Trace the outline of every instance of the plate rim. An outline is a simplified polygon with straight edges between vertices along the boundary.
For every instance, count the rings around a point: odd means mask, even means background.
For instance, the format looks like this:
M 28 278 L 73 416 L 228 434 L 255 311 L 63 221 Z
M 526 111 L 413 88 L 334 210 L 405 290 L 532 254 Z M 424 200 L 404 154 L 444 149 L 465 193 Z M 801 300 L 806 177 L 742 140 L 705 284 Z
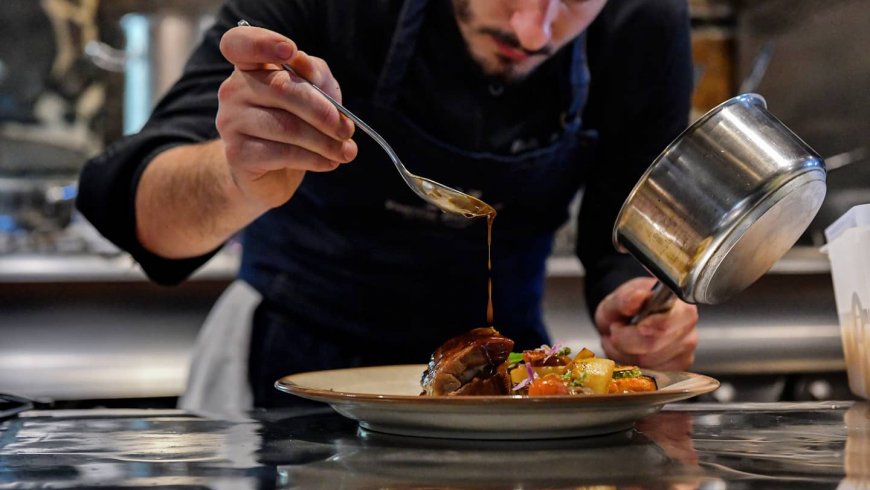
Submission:
M 703 383 L 698 387 L 679 389 L 664 388 L 649 392 L 579 395 L 530 396 L 526 395 L 458 395 L 434 396 L 377 394 L 341 391 L 305 387 L 293 382 L 290 378 L 316 374 L 340 373 L 347 371 L 393 369 L 419 367 L 421 375 L 427 364 L 398 364 L 391 365 L 368 366 L 303 372 L 283 376 L 274 382 L 274 386 L 277 390 L 293 395 L 316 400 L 327 400 L 327 403 L 392 403 L 455 405 L 491 405 L 578 404 L 593 404 L 615 400 L 625 400 L 645 404 L 661 398 L 669 399 L 663 403 L 694 397 L 714 391 L 721 385 L 720 381 L 707 375 L 685 371 L 665 371 L 642 369 L 643 374 L 664 376 L 685 375 Z

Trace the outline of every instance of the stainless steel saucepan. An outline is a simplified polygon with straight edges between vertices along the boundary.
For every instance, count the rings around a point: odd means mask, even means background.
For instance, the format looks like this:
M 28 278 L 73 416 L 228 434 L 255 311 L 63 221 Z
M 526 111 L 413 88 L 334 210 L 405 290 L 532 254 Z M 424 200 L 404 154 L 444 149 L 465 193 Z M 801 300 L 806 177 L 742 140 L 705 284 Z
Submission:
M 798 240 L 820 208 L 826 192 L 826 169 L 822 158 L 767 110 L 765 100 L 757 94 L 744 94 L 725 101 L 694 123 L 661 153 L 637 183 L 622 207 L 613 230 L 613 242 L 620 251 L 632 253 L 659 281 L 656 292 L 636 321 L 647 314 L 669 308 L 675 294 L 688 303 L 718 304 L 744 290 L 769 270 Z

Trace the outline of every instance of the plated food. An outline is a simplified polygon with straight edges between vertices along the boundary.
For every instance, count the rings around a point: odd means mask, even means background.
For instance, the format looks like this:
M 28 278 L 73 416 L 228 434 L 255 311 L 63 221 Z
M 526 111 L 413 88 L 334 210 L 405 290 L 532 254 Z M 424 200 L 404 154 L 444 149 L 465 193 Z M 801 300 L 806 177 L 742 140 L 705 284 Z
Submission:
M 435 350 L 421 380 L 423 396 L 462 396 L 520 395 L 535 396 L 572 395 L 598 395 L 612 393 L 633 393 L 653 391 L 657 389 L 656 379 L 645 374 L 636 366 L 620 366 L 610 359 L 597 357 L 591 350 L 584 348 L 574 355 L 569 347 L 543 345 L 537 348 L 514 353 L 515 342 L 491 327 L 474 329 L 464 334 L 450 339 Z
M 550 439 L 605 434 L 630 429 L 635 421 L 659 410 L 664 405 L 713 391 L 720 385 L 714 378 L 692 373 L 640 370 L 632 366 L 618 366 L 612 360 L 600 358 L 585 349 L 575 354 L 558 346 L 546 346 L 515 353 L 515 342 L 492 328 L 479 328 L 449 340 L 435 350 L 429 364 L 373 366 L 292 374 L 276 381 L 275 388 L 294 395 L 329 404 L 339 414 L 357 421 L 362 430 L 409 436 L 461 439 L 504 440 Z
M 576 396 L 457 395 L 453 396 L 421 396 L 420 374 L 428 369 L 425 364 L 362 367 L 292 374 L 276 381 L 276 389 L 301 397 L 330 404 L 339 414 L 357 421 L 363 430 L 410 436 L 481 440 L 510 439 L 547 439 L 586 436 L 616 432 L 630 428 L 640 418 L 660 410 L 662 406 L 713 391 L 720 385 L 715 379 L 698 374 L 679 372 L 643 371 L 655 379 L 658 387 L 656 391 Z

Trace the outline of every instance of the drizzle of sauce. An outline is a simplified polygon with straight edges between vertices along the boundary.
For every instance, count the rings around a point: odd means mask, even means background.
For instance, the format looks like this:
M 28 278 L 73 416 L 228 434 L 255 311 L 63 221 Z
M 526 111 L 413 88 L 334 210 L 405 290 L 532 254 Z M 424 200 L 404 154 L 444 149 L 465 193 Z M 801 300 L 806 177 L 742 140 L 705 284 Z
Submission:
M 487 325 L 493 326 L 493 312 L 492 289 L 492 262 L 491 258 L 492 242 L 492 228 L 496 213 L 494 209 L 490 208 L 491 212 L 487 214 L 487 251 L 488 287 L 487 319 Z
M 423 197 L 445 211 L 460 215 L 470 219 L 483 216 L 487 217 L 487 239 L 488 299 L 486 315 L 488 325 L 493 326 L 492 281 L 492 262 L 491 258 L 492 240 L 492 226 L 497 213 L 492 206 L 475 197 L 450 188 L 426 178 L 411 175 L 417 185 L 412 187 L 419 193 L 421 190 Z

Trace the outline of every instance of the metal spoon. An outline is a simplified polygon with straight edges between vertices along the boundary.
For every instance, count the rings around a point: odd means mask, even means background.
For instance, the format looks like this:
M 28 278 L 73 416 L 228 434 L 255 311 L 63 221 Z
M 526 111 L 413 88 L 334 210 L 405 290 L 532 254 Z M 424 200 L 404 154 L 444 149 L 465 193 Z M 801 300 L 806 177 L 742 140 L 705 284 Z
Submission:
M 464 216 L 468 218 L 497 215 L 495 209 L 478 198 L 474 197 L 427 178 L 418 176 L 408 171 L 386 140 L 367 124 L 316 85 L 300 75 L 288 64 L 281 64 L 282 68 L 307 83 L 322 95 L 344 115 L 349 118 L 384 149 L 396 167 L 399 173 L 407 185 L 421 198 L 444 211 Z M 238 22 L 238 26 L 251 26 L 244 19 Z

